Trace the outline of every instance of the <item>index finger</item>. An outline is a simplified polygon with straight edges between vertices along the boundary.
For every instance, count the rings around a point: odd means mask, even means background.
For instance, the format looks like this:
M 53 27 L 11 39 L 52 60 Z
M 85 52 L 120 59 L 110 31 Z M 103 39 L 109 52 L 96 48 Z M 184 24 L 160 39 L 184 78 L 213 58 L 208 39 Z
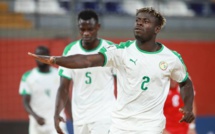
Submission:
M 185 121 L 185 117 L 184 116 L 180 119 L 179 123 L 180 121 L 180 123 Z
M 55 128 L 58 134 L 64 134 L 61 128 L 60 129 L 60 124 L 62 120 L 61 118 L 57 118 L 59 119 L 55 120 Z
M 28 52 L 28 55 L 34 57 L 38 57 L 38 56 L 30 52 Z
M 64 134 L 59 126 L 59 123 L 58 126 L 56 126 L 57 133 L 60 134 Z

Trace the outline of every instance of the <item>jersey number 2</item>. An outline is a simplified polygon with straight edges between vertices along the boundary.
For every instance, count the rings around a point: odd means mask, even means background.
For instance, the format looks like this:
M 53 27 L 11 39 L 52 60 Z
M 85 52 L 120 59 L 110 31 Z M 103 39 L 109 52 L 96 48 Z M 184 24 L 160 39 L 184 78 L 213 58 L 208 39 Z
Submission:
M 147 90 L 148 88 L 149 87 L 145 86 L 145 84 L 150 82 L 150 78 L 147 76 L 145 76 L 141 79 L 143 79 L 143 81 L 141 85 L 141 89 L 143 90 Z
M 92 79 L 90 75 L 92 73 L 90 72 L 86 72 L 85 75 L 87 78 L 87 80 L 85 80 L 86 85 L 87 84 L 91 84 L 92 83 Z

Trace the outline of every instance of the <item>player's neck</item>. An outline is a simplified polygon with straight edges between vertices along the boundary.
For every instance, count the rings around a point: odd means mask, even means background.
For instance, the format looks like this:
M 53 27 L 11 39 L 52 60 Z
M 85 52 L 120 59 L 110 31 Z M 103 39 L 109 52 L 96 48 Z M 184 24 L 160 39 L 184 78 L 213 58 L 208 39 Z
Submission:
M 95 49 L 99 46 L 100 42 L 100 39 L 96 38 L 93 42 L 89 43 L 86 43 L 82 42 L 82 47 L 87 50 L 91 50 Z
M 50 67 L 48 66 L 44 67 L 38 67 L 39 72 L 43 73 L 47 73 L 50 72 Z
M 145 42 L 141 42 L 137 40 L 137 46 L 142 50 L 150 52 L 154 52 L 159 50 L 160 49 L 160 45 L 154 41 Z

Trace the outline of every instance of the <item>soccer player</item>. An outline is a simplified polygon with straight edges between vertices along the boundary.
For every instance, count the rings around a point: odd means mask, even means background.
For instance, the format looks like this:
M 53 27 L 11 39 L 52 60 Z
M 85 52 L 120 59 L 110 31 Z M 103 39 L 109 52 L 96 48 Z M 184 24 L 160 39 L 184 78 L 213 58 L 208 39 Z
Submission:
M 181 96 L 180 98 L 180 90 L 179 86 L 177 82 L 171 79 L 170 86 L 170 90 L 167 97 L 166 101 L 164 105 L 164 114 L 166 117 L 166 125 L 165 130 L 163 134 L 196 134 L 195 124 L 194 120 L 193 122 L 189 124 L 184 122 L 180 123 L 179 121 L 182 116 L 183 116 L 181 112 L 178 110 L 184 106 Z M 196 112 L 196 107 L 195 102 L 194 100 L 193 109 L 195 115 Z
M 63 67 L 59 67 L 59 74 L 61 77 L 61 82 L 58 90 L 58 94 L 56 103 L 55 120 L 56 129 L 58 133 L 62 133 L 62 132 L 58 125 L 61 120 L 59 114 L 62 109 L 61 104 L 66 103 L 70 85 L 72 80 L 72 106 L 73 122 L 73 126 L 74 134 L 107 134 L 110 128 L 111 120 L 111 113 L 113 105 L 115 101 L 114 90 L 114 73 L 112 68 L 108 67 L 98 67 L 82 69 L 70 69 Z M 98 15 L 92 10 L 87 9 L 82 11 L 78 14 L 78 28 L 82 39 L 72 42 L 64 49 L 63 56 L 78 54 L 89 55 L 98 53 L 100 49 L 104 46 L 110 44 L 114 44 L 111 42 L 97 37 L 98 31 L 100 29 L 100 25 Z
M 57 88 L 59 85 L 59 75 L 58 77 L 57 69 L 46 64 L 36 61 L 37 65 L 37 67 L 36 67 L 31 70 L 24 73 L 21 80 L 19 90 L 19 94 L 22 96 L 23 100 L 23 104 L 25 109 L 29 115 L 29 134 L 57 134 L 55 130 L 54 123 L 54 115 L 55 101 L 57 92 Z M 44 46 L 38 46 L 35 51 L 36 54 L 41 55 L 49 55 L 50 53 L 48 48 Z M 65 134 L 67 134 L 67 130 L 66 125 L 65 123 L 61 123 L 61 127 Z M 65 120 L 65 114 L 62 110 L 61 115 Z
M 42 56 L 29 53 L 29 55 L 42 62 L 49 64 L 55 64 L 69 68 L 86 68 L 100 66 L 112 67 L 116 69 L 117 79 L 117 100 L 112 113 L 112 124 L 110 130 L 110 134 L 161 134 L 165 126 L 165 117 L 163 113 L 163 108 L 169 89 L 171 78 L 179 83 L 181 96 L 184 102 L 184 106 L 181 112 L 185 115 L 181 118 L 180 122 L 187 122 L 189 123 L 193 121 L 195 117 L 192 110 L 194 97 L 192 81 L 190 79 L 185 65 L 180 54 L 167 48 L 163 43 L 156 42 L 156 37 L 164 25 L 165 23 L 165 18 L 157 11 L 150 7 L 137 9 L 134 31 L 134 35 L 136 39 L 121 43 L 118 45 L 108 45 L 102 48 L 98 54 L 86 55 L 54 56 Z

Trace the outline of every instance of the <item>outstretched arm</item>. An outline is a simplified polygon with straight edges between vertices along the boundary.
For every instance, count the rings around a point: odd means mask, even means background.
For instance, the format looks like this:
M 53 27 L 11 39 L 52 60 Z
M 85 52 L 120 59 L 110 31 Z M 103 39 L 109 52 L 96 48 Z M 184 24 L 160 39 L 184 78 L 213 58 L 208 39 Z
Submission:
M 189 123 L 191 123 L 195 118 L 193 111 L 193 105 L 194 97 L 194 93 L 193 88 L 192 81 L 188 78 L 186 81 L 179 84 L 180 88 L 180 93 L 184 103 L 184 107 L 180 110 L 184 115 L 182 119 L 181 118 L 180 122 L 184 122 L 182 121 Z
M 79 55 L 62 56 L 46 56 L 38 55 L 30 53 L 28 53 L 28 55 L 33 57 L 37 60 L 44 63 L 49 64 L 54 64 L 65 67 L 70 68 L 85 68 L 89 67 L 102 66 L 104 64 L 104 60 L 105 60 L 103 55 L 101 54 L 86 55 L 82 55 L 78 54 Z

